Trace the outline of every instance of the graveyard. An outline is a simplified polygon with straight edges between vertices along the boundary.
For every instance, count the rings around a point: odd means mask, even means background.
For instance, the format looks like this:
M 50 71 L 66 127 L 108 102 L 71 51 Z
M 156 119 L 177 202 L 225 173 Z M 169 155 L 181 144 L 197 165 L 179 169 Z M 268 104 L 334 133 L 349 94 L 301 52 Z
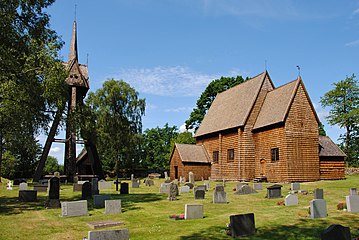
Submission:
M 345 180 L 308 182 L 299 183 L 301 192 L 292 193 L 298 198 L 298 204 L 284 204 L 285 198 L 288 194 L 292 185 L 288 183 L 281 183 L 281 196 L 274 198 L 266 198 L 267 190 L 274 183 L 262 183 L 262 189 L 257 188 L 256 193 L 244 194 L 235 194 L 239 187 L 244 191 L 244 187 L 237 182 L 226 182 L 224 187 L 226 203 L 213 203 L 214 188 L 217 192 L 224 188 L 215 186 L 224 182 L 206 181 L 196 181 L 195 186 L 203 199 L 195 199 L 193 189 L 181 188 L 185 184 L 180 184 L 180 194 L 170 201 L 167 193 L 160 193 L 160 186 L 166 181 L 162 178 L 153 180 L 150 184 L 145 184 L 141 178 L 138 184 L 132 185 L 130 180 L 120 179 L 128 184 L 129 194 L 116 192 L 116 187 L 111 180 L 111 186 L 100 187 L 99 194 L 83 201 L 81 191 L 77 191 L 73 185 L 61 183 L 59 197 L 62 207 L 69 203 L 77 202 L 72 208 L 68 205 L 65 214 L 63 209 L 57 207 L 45 208 L 49 201 L 48 192 L 38 191 L 36 201 L 32 202 L 19 201 L 19 185 L 14 185 L 11 190 L 7 190 L 7 180 L 3 178 L 0 184 L 0 239 L 83 239 L 88 236 L 88 231 L 128 229 L 130 239 L 233 239 L 226 234 L 231 215 L 254 213 L 256 233 L 239 239 L 320 239 L 320 233 L 333 224 L 339 224 L 350 228 L 352 238 L 359 236 L 359 213 L 337 210 L 337 206 L 346 202 L 346 196 L 350 195 L 350 188 L 358 187 L 359 175 L 347 175 Z M 309 212 L 310 203 L 314 197 L 314 190 L 320 199 L 322 196 L 326 203 L 327 216 L 319 218 L 311 218 Z M 200 206 L 201 213 L 200 218 L 194 217 L 188 213 L 187 219 L 174 220 L 173 216 L 185 214 L 185 204 L 192 206 Z M 112 205 L 121 204 L 119 211 L 104 214 L 108 209 L 101 200 L 112 200 L 105 203 Z M 36 184 L 28 182 L 27 191 L 31 191 Z M 105 224 L 93 230 L 93 223 Z M 72 211 L 80 212 L 78 216 L 71 216 Z M 210 185 L 207 191 L 202 187 L 205 183 Z M 81 213 L 82 206 L 86 209 Z M 317 187 L 323 191 L 316 191 Z M 254 184 L 248 183 L 249 187 Z

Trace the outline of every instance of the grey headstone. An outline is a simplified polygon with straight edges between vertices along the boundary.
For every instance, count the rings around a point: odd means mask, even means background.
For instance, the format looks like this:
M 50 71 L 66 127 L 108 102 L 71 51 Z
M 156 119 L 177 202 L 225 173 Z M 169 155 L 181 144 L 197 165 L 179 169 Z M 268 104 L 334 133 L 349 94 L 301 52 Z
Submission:
M 291 190 L 294 191 L 299 191 L 300 189 L 300 183 L 296 182 L 295 183 L 291 183 Z
M 213 193 L 213 203 L 227 203 L 227 198 L 225 190 L 224 192 L 224 187 L 222 186 L 216 186 L 216 187 Z
M 177 200 L 178 192 L 178 185 L 177 185 L 173 183 L 170 184 L 170 189 L 168 197 L 168 200 L 172 201 Z
M 85 199 L 92 198 L 92 187 L 90 182 L 84 182 L 82 185 L 82 199 Z
M 273 185 L 268 187 L 267 188 L 267 196 L 269 199 L 276 198 L 281 198 L 282 196 L 281 191 L 282 185 L 276 184 Z
M 171 183 L 162 183 L 160 187 L 160 188 L 159 192 L 162 193 L 169 194 L 170 188 Z
M 167 181 L 168 177 L 168 174 L 165 170 L 164 175 L 164 176 Z
M 346 203 L 348 212 L 357 213 L 359 213 L 359 195 L 349 195 L 351 196 L 346 196 Z
M 323 199 L 315 199 L 310 201 L 310 217 L 313 218 L 326 218 L 327 216 L 327 212 L 326 201 Z
M 128 229 L 120 229 L 118 230 L 109 230 L 93 231 L 89 231 L 88 234 L 88 240 L 129 240 L 130 238 Z
M 193 184 L 195 183 L 194 176 L 193 172 L 189 172 L 189 182 Z
M 203 218 L 203 205 L 201 204 L 185 204 L 185 218 L 186 220 L 193 219 L 198 219 Z
M 98 195 L 99 193 L 98 183 L 98 179 L 96 178 L 92 178 L 91 181 L 92 191 L 92 195 Z
M 257 191 L 258 190 L 262 190 L 262 183 L 254 183 L 253 185 L 253 189 Z
M 19 191 L 26 190 L 28 190 L 28 184 L 23 182 L 19 184 Z
M 238 183 L 236 186 L 236 191 L 239 191 L 242 187 L 243 186 L 248 186 L 248 184 L 246 183 Z M 223 184 L 223 186 L 224 186 L 224 185 Z
M 221 184 L 216 184 L 215 189 L 215 191 L 224 191 L 224 186 Z
M 188 182 L 183 185 L 191 187 L 189 188 L 192 189 L 194 188 L 194 184 L 193 184 L 189 182 Z
M 247 185 L 243 185 L 234 193 L 237 195 L 244 195 L 257 193 L 258 192 L 254 190 L 251 186 Z
M 194 188 L 194 193 L 195 199 L 205 199 L 205 190 L 201 189 L 198 189 Z
M 73 184 L 73 192 L 81 192 L 82 190 L 82 184 L 74 183 Z
M 85 216 L 89 215 L 88 214 L 87 200 L 81 200 L 79 201 L 65 202 L 61 202 L 62 216 L 63 217 Z
M 341 225 L 337 224 L 332 224 L 334 225 L 329 226 L 326 230 L 322 231 L 320 235 L 321 236 L 321 240 L 349 240 L 353 239 L 351 237 L 350 229 L 349 227 L 345 227 Z
M 204 181 L 205 188 L 206 186 L 206 190 L 207 192 L 210 188 L 210 184 L 207 180 L 205 183 Z
M 190 187 L 188 186 L 181 186 L 180 189 L 180 193 L 189 193 L 190 191 Z
M 350 188 L 350 194 L 351 196 L 356 195 L 357 195 L 357 188 Z
M 20 190 L 19 193 L 19 200 L 25 202 L 36 202 L 37 200 L 37 191 L 35 190 Z
M 99 195 L 94 195 L 93 197 L 94 203 L 94 207 L 98 208 L 102 208 L 105 207 L 105 200 L 109 200 L 111 199 L 111 195 L 109 194 L 101 194 Z
M 105 200 L 105 214 L 117 214 L 121 213 L 121 200 Z
M 254 213 L 250 213 L 248 214 L 231 215 L 230 218 L 230 225 L 229 225 L 231 237 L 233 238 L 237 238 L 242 236 L 246 236 L 255 234 L 255 224 Z
M 129 194 L 129 184 L 125 182 L 124 182 L 119 186 L 121 186 L 120 189 L 120 194 Z
M 132 183 L 132 188 L 139 188 L 140 186 L 140 181 L 138 179 L 134 179 L 130 182 Z
M 314 190 L 314 199 L 324 199 L 324 196 L 323 189 L 320 189 L 318 188 Z
M 297 205 L 298 203 L 298 196 L 291 194 L 290 194 L 286 196 L 284 200 L 285 200 L 284 203 L 285 201 L 285 206 Z
M 112 188 L 112 182 L 103 180 L 101 180 L 98 182 L 98 186 L 99 190 L 113 189 Z
M 145 184 L 145 186 L 154 186 L 154 181 L 151 179 L 146 179 Z
M 48 185 L 35 185 L 33 188 L 33 190 L 36 190 L 38 192 L 47 192 L 48 187 L 46 186 Z

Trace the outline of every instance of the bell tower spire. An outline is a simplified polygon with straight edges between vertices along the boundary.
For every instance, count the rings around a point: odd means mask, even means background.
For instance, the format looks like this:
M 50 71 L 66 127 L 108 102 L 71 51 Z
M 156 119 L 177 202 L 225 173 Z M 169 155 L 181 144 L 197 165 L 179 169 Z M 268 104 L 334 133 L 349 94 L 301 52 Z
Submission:
M 70 45 L 69 62 L 70 62 L 76 59 L 77 60 L 78 60 L 78 56 L 77 43 L 77 26 L 76 19 L 73 24 L 72 35 L 71 45 Z

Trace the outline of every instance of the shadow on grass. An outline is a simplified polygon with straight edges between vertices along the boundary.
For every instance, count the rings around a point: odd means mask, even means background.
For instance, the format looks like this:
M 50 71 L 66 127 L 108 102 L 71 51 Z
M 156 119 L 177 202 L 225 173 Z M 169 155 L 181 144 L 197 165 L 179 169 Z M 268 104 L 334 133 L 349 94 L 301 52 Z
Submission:
M 121 201 L 121 207 L 123 212 L 124 212 L 132 210 L 140 209 L 140 207 L 134 205 L 137 203 L 155 202 L 161 200 L 166 199 L 166 196 L 159 194 L 149 193 L 145 193 L 147 194 L 121 194 L 123 195 L 113 194 L 111 195 L 111 199 L 120 199 Z
M 36 202 L 23 202 L 19 201 L 18 197 L 1 197 L 0 200 L 0 215 L 4 215 L 19 214 L 23 212 L 24 211 L 31 211 L 35 210 L 36 211 L 44 209 L 44 204 L 46 200 L 46 197 L 40 196 L 39 198 L 39 195 Z

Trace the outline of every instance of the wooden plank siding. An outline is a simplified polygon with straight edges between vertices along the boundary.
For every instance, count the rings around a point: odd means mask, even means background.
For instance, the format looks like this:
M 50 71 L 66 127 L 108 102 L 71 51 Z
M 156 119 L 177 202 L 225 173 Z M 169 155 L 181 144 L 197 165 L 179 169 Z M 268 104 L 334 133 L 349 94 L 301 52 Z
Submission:
M 344 157 L 320 157 L 320 176 L 321 180 L 331 180 L 344 179 L 345 177 L 345 166 Z
M 222 154 L 220 150 L 220 140 L 219 142 L 220 137 L 218 136 L 219 135 L 212 137 L 199 140 L 200 139 L 197 139 L 196 144 L 199 145 L 204 145 L 209 155 L 211 163 L 212 163 L 211 168 L 211 178 L 214 179 L 220 179 L 221 175 L 221 167 L 219 163 L 214 163 L 213 160 L 213 153 L 214 151 L 218 151 L 219 153 L 219 159 L 221 159 L 221 154 Z

